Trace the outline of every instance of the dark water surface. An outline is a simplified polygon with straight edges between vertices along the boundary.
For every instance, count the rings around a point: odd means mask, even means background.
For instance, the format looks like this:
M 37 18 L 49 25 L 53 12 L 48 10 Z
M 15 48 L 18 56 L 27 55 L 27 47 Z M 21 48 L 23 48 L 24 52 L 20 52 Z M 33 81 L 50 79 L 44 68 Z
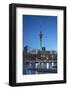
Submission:
M 23 73 L 24 75 L 33 74 L 40 74 L 53 73 L 57 73 L 57 63 L 38 63 L 32 62 L 34 63 L 24 63 L 23 66 Z

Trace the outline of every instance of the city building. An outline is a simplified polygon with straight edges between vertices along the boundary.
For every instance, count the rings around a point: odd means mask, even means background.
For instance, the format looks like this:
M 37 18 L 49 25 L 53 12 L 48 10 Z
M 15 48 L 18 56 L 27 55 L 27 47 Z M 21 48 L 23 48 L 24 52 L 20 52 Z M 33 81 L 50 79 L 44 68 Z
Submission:
M 29 46 L 25 46 L 24 48 L 24 52 L 27 53 L 31 52 L 30 51 L 30 47 Z
M 46 48 L 44 47 L 42 47 L 42 52 L 45 52 Z

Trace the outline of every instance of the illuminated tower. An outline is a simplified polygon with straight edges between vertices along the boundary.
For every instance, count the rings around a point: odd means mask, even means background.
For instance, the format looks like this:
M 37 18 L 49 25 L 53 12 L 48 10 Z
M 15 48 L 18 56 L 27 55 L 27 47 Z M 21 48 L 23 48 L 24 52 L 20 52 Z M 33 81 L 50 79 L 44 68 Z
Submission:
M 40 50 L 42 50 L 42 32 L 40 30 Z

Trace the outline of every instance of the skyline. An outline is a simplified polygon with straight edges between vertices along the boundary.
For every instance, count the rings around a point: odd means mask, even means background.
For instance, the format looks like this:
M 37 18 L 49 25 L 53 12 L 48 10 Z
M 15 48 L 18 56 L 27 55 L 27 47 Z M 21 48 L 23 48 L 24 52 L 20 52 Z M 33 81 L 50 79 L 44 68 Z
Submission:
M 45 47 L 47 51 L 48 50 L 57 50 L 57 16 L 43 16 L 29 15 L 24 15 L 22 16 L 23 20 L 23 41 L 22 39 L 23 43 L 23 47 L 26 46 L 28 46 L 32 49 L 40 49 L 40 32 L 41 30 L 43 35 L 42 38 L 42 47 Z

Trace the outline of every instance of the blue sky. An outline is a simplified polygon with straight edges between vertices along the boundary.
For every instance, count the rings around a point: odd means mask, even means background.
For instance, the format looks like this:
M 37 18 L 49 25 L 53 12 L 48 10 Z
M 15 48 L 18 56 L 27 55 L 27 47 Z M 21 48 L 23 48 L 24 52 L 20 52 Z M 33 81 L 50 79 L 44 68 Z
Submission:
M 22 19 L 23 23 L 23 33 L 22 37 L 23 35 L 23 40 L 24 46 L 28 45 L 31 49 L 40 49 L 40 36 L 39 35 L 41 30 L 43 35 L 42 38 L 42 46 L 46 47 L 46 50 L 57 50 L 57 16 L 40 16 L 34 15 L 36 16 L 32 15 L 24 15 L 22 16 L 23 20 Z

